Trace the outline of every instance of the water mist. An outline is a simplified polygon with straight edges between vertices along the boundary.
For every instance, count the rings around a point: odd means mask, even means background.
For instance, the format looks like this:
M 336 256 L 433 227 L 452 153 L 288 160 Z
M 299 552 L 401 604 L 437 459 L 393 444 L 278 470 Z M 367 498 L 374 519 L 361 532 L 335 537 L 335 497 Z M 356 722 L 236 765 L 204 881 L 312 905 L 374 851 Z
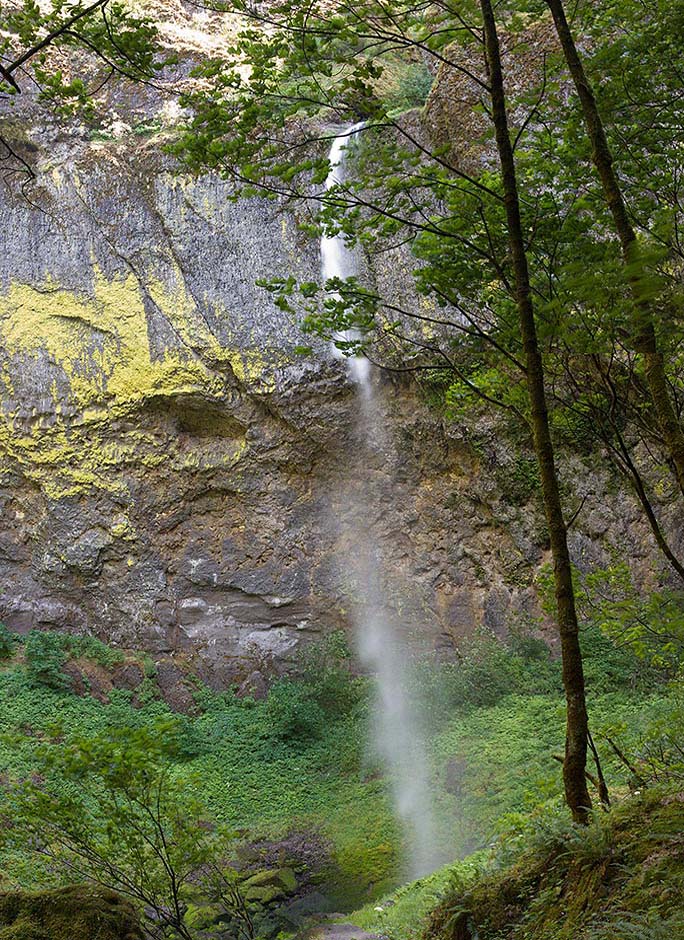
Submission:
M 349 547 L 338 560 L 346 588 L 352 591 L 352 612 L 359 658 L 375 679 L 375 706 L 373 712 L 373 744 L 388 773 L 396 813 L 403 827 L 406 852 L 406 875 L 416 878 L 435 869 L 440 862 L 436 847 L 436 831 L 431 807 L 426 750 L 418 718 L 407 691 L 410 675 L 410 665 L 406 643 L 397 633 L 396 618 L 387 601 L 388 568 L 383 558 L 382 546 L 374 531 L 373 521 L 383 514 L 383 497 L 379 489 L 385 457 L 392 445 L 386 430 L 381 398 L 377 393 L 369 362 L 363 357 L 348 357 L 347 362 L 350 376 L 356 384 L 358 401 L 354 430 L 360 459 L 350 469 L 350 495 L 341 520 L 341 541 Z M 358 271 L 357 258 L 342 234 L 321 238 L 322 273 L 324 280 L 349 277 Z M 331 168 L 326 184 L 326 191 L 345 182 L 347 148 L 363 125 L 355 125 L 344 130 L 333 142 L 329 156 Z M 335 356 L 344 357 L 335 347 Z M 345 333 L 340 339 L 354 338 Z

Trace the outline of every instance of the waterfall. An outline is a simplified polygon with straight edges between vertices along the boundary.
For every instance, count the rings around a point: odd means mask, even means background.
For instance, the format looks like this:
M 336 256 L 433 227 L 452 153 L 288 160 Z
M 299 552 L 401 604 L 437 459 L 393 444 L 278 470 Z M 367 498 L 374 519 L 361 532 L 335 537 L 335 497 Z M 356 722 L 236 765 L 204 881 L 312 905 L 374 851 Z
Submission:
M 373 718 L 373 745 L 388 774 L 396 814 L 403 827 L 406 856 L 406 875 L 416 878 L 433 870 L 444 860 L 438 856 L 435 824 L 432 815 L 427 755 L 419 721 L 409 695 L 410 665 L 407 644 L 399 634 L 396 615 L 388 601 L 389 569 L 383 557 L 382 545 L 374 532 L 373 520 L 381 518 L 383 510 L 382 481 L 389 454 L 393 453 L 381 396 L 377 392 L 368 360 L 357 356 L 346 359 L 349 373 L 357 388 L 358 406 L 355 410 L 355 435 L 360 458 L 349 469 L 348 494 L 338 515 L 341 541 L 345 547 L 340 553 L 339 564 L 350 602 L 359 658 L 375 679 L 375 704 Z M 322 275 L 324 282 L 333 277 L 346 278 L 358 270 L 357 258 L 341 234 L 321 238 Z M 333 142 L 329 156 L 331 167 L 326 183 L 326 191 L 344 182 L 346 169 L 346 148 L 363 125 L 354 125 L 344 130 Z M 333 347 L 334 354 L 344 359 L 344 354 Z
M 324 285 L 327 280 L 336 277 L 343 279 L 355 273 L 358 267 L 356 253 L 349 248 L 342 234 L 329 236 L 324 234 L 320 242 L 322 276 Z M 334 139 L 329 155 L 330 170 L 325 183 L 326 193 L 334 187 L 344 182 L 346 161 L 346 149 L 363 127 L 363 121 L 347 128 Z M 349 372 L 362 389 L 367 390 L 369 385 L 370 369 L 368 361 L 365 357 L 355 356 L 348 359 Z M 351 332 L 339 334 L 337 339 L 346 340 L 357 338 Z M 345 356 L 333 342 L 333 352 L 339 359 Z

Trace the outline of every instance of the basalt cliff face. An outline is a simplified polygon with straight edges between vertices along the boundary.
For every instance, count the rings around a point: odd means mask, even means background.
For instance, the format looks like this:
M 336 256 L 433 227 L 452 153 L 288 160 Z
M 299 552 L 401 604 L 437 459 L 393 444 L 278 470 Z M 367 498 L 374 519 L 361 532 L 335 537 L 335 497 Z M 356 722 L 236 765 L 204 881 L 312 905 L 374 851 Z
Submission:
M 174 173 L 155 136 L 146 137 L 132 126 L 105 142 L 55 127 L 17 138 L 37 170 L 37 179 L 24 196 L 15 186 L 1 190 L 5 245 L 0 261 L 0 421 L 2 525 L 0 532 L 0 618 L 14 631 L 42 628 L 94 634 L 119 646 L 146 649 L 155 657 L 184 657 L 208 680 L 223 686 L 266 664 L 287 669 L 302 644 L 347 624 L 351 585 L 339 581 L 339 553 L 352 552 L 337 524 L 354 502 L 356 393 L 343 367 L 322 344 L 308 360 L 295 351 L 303 340 L 296 325 L 255 281 L 278 274 L 314 279 L 319 271 L 318 245 L 300 233 L 296 211 L 267 200 L 233 201 L 229 184 L 211 176 L 190 180 Z M 379 397 L 386 431 L 371 474 L 383 504 L 368 524 L 376 526 L 393 580 L 387 587 L 408 636 L 423 648 L 446 652 L 481 624 L 502 633 L 512 620 L 539 616 L 533 573 L 548 559 L 534 490 L 519 492 L 526 461 L 494 432 L 449 424 L 408 384 L 381 377 Z M 611 545 L 620 545 L 638 563 L 651 547 L 636 508 L 585 466 L 565 470 L 585 504 L 571 536 L 578 563 L 604 558 Z M 386 258 L 373 269 L 380 284 L 405 284 Z

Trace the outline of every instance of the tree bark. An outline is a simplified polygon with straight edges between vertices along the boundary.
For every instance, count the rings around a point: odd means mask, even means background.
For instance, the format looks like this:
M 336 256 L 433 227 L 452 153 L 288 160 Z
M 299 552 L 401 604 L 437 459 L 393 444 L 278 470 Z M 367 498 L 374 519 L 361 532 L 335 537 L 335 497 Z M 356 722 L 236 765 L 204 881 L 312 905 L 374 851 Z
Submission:
M 583 669 L 566 526 L 561 502 L 548 416 L 543 361 L 539 348 L 522 224 L 514 154 L 509 131 L 500 47 L 491 0 L 480 0 L 483 21 L 493 118 L 503 183 L 509 243 L 514 273 L 517 305 L 526 366 L 534 445 L 540 471 L 543 499 L 553 557 L 555 594 L 561 643 L 563 678 L 567 707 L 566 743 L 563 773 L 566 801 L 576 822 L 586 823 L 591 804 L 585 776 L 588 738 L 588 726 Z
M 684 431 L 670 394 L 663 355 L 658 346 L 653 314 L 649 300 L 643 296 L 644 265 L 635 231 L 630 219 L 623 193 L 615 171 L 613 157 L 593 89 L 584 69 L 565 12 L 563 0 L 545 0 L 552 14 L 566 62 L 580 99 L 586 130 L 592 146 L 592 158 L 601 182 L 606 203 L 612 216 L 615 228 L 620 241 L 630 289 L 637 308 L 637 316 L 633 326 L 633 349 L 642 357 L 647 384 L 662 436 L 673 463 L 679 487 L 684 495 Z

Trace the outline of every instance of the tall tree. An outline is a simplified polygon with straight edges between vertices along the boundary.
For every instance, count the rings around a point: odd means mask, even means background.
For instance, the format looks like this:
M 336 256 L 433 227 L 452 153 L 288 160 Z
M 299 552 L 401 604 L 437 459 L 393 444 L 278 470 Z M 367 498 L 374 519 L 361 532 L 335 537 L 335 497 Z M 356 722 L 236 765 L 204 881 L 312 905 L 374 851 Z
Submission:
M 636 309 L 632 330 L 633 347 L 643 359 L 646 379 L 663 438 L 672 461 L 680 490 L 684 493 L 684 430 L 672 400 L 663 354 L 659 347 L 653 309 L 646 289 L 647 277 L 646 265 L 615 168 L 614 159 L 593 88 L 585 69 L 566 15 L 563 0 L 545 0 L 552 14 L 565 59 L 580 101 L 587 134 L 591 142 L 593 159 L 622 249 L 627 277 Z
M 514 154 L 509 128 L 499 38 L 491 0 L 480 0 L 495 134 L 502 175 L 508 234 L 521 335 L 524 353 L 535 451 L 540 471 L 543 498 L 553 558 L 555 595 L 562 654 L 563 678 L 567 704 L 566 746 L 563 770 L 566 801 L 576 822 L 585 823 L 591 806 L 585 775 L 588 739 L 588 721 L 581 650 L 566 526 L 555 465 L 554 450 L 550 430 L 545 388 L 543 360 L 539 348 L 521 214 Z

